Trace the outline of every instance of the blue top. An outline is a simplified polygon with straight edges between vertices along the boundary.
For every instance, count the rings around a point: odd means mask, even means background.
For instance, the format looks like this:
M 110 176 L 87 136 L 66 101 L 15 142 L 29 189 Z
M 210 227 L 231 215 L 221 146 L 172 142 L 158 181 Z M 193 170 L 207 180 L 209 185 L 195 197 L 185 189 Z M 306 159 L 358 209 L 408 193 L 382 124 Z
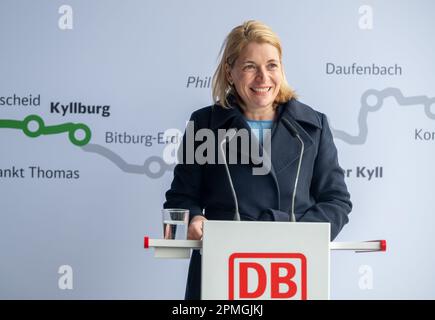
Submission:
M 272 129 L 273 125 L 273 120 L 249 120 L 245 118 L 250 127 L 257 138 L 261 146 L 263 143 L 263 138 L 264 134 L 263 130 L 266 129 Z

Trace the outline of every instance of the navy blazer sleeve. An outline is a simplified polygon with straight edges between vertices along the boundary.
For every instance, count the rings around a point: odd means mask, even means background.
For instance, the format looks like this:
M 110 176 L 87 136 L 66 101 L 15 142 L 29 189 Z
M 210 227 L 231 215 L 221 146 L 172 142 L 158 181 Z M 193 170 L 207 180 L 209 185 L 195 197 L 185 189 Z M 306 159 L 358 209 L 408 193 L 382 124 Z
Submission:
M 352 204 L 350 200 L 350 195 L 347 189 L 344 179 L 344 170 L 339 166 L 337 152 L 326 116 L 322 115 L 323 128 L 321 133 L 318 154 L 314 165 L 313 174 L 310 191 L 316 202 L 316 204 L 306 211 L 299 220 L 302 222 L 330 222 L 331 226 L 331 241 L 335 238 L 348 221 L 348 215 L 352 208 Z
M 178 149 L 178 158 L 179 162 L 174 169 L 174 177 L 170 189 L 165 193 L 166 200 L 162 208 L 176 208 L 189 209 L 190 213 L 189 218 L 190 221 L 194 216 L 202 214 L 201 193 L 202 176 L 203 166 L 194 163 L 192 164 L 186 163 L 186 134 L 184 132 L 182 144 L 183 147 Z M 195 134 L 202 119 L 197 112 L 194 112 L 191 117 L 189 123 L 194 126 L 194 130 Z M 196 149 L 197 145 L 195 145 L 194 150 Z

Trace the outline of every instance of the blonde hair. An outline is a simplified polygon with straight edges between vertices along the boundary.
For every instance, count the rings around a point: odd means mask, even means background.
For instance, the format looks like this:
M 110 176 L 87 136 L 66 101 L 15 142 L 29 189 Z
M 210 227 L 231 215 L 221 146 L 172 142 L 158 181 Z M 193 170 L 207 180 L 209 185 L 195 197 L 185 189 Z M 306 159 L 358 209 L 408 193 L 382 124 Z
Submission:
M 282 60 L 282 47 L 279 37 L 266 25 L 258 21 L 250 20 L 236 27 L 229 33 L 224 42 L 220 51 L 220 62 L 214 74 L 212 84 L 212 89 L 213 101 L 217 104 L 225 108 L 229 108 L 228 96 L 232 94 L 240 101 L 241 100 L 234 87 L 229 82 L 227 76 L 226 65 L 232 68 L 235 62 L 244 48 L 251 42 L 263 43 L 267 43 L 273 46 L 278 50 L 280 61 Z M 283 103 L 296 96 L 294 90 L 288 85 L 283 68 L 281 68 L 283 77 L 279 91 L 275 101 L 275 105 Z

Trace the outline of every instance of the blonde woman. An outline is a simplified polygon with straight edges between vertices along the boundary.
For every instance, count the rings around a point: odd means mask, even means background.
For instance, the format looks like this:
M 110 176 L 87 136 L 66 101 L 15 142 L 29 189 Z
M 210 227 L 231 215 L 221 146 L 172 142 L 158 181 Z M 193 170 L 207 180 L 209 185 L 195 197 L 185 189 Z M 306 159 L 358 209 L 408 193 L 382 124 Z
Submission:
M 219 130 L 244 130 L 267 154 L 270 164 L 265 174 L 254 174 L 253 168 L 258 167 L 252 154 L 248 163 L 241 161 L 227 164 L 217 161 L 195 161 L 191 164 L 183 160 L 175 167 L 173 183 L 167 192 L 164 208 L 184 208 L 190 210 L 189 239 L 202 239 L 202 222 L 207 219 L 220 220 L 232 220 L 236 217 L 245 220 L 329 222 L 331 226 L 331 239 L 335 238 L 346 223 L 352 207 L 343 172 L 338 163 L 337 150 L 325 115 L 298 101 L 293 91 L 287 83 L 282 62 L 282 47 L 278 36 L 266 25 L 257 21 L 248 21 L 232 29 L 222 46 L 221 59 L 213 79 L 213 105 L 195 111 L 190 118 L 194 134 L 205 128 L 219 138 Z M 199 252 L 194 251 L 191 257 L 185 299 L 200 299 L 200 286 L 201 264 Z M 198 149 L 199 141 L 190 141 L 185 133 L 180 156 L 182 160 L 188 157 L 186 144 L 193 143 L 193 152 Z M 219 141 L 214 146 L 216 155 L 223 150 L 218 149 L 222 145 Z M 244 153 L 237 150 L 235 159 L 239 160 Z M 230 151 L 221 154 L 228 160 Z M 262 148 L 269 142 L 269 148 Z M 208 150 L 208 157 L 213 153 Z

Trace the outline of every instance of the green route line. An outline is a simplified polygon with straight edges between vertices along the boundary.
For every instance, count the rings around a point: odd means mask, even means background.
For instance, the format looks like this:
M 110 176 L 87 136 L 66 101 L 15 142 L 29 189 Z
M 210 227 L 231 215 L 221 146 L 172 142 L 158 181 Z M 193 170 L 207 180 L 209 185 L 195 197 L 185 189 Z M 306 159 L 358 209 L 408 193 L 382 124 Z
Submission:
M 42 118 L 37 115 L 28 115 L 23 121 L 15 120 L 4 119 L 0 119 L 0 128 L 21 129 L 28 137 L 35 138 L 41 135 L 57 134 L 65 132 L 68 132 L 69 139 L 74 145 L 79 146 L 83 146 L 89 143 L 91 136 L 91 132 L 90 128 L 86 125 L 82 123 L 67 123 L 56 125 L 50 126 L 46 126 Z M 85 134 L 82 139 L 77 139 L 74 134 L 79 130 L 83 130 Z M 35 130 L 36 129 L 31 130 L 29 126 L 30 122 L 36 122 L 39 127 Z

